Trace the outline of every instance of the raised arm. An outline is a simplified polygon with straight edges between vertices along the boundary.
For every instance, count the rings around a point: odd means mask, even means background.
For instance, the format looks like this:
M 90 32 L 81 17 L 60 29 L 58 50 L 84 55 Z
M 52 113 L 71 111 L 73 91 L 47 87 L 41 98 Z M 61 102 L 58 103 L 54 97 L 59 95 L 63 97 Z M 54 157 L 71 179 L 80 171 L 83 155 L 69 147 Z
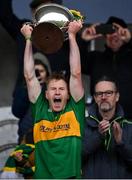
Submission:
M 24 36 L 26 40 L 26 43 L 24 55 L 24 75 L 26 80 L 28 91 L 29 98 L 32 103 L 34 103 L 37 99 L 41 91 L 41 87 L 39 82 L 35 74 L 35 71 L 34 62 L 32 48 L 32 43 L 30 39 L 32 31 L 33 31 L 32 27 L 28 25 L 24 25 L 21 29 L 21 31 Z
M 80 21 L 72 21 L 74 22 L 70 22 L 68 30 L 69 37 L 70 49 L 70 92 L 72 96 L 76 102 L 80 100 L 83 97 L 84 93 L 83 85 L 82 84 L 81 69 L 80 54 L 78 45 L 76 41 L 76 36 L 77 32 L 81 29 L 82 25 L 82 22 Z
M 12 4 L 13 4 L 13 0 L 0 0 L 0 22 L 2 25 L 15 41 L 16 39 L 17 41 L 17 37 L 18 35 L 21 36 L 20 29 L 22 25 L 25 21 L 28 21 L 23 19 L 24 20 L 22 20 L 17 17 L 13 11 Z

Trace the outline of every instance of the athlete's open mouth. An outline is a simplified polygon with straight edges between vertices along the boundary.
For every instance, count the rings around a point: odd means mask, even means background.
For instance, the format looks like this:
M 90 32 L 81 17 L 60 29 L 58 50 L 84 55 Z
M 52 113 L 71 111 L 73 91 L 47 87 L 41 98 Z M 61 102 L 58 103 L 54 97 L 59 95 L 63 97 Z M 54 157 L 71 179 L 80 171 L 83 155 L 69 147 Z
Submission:
M 54 101 L 54 103 L 60 103 L 61 102 L 61 98 L 55 98 Z

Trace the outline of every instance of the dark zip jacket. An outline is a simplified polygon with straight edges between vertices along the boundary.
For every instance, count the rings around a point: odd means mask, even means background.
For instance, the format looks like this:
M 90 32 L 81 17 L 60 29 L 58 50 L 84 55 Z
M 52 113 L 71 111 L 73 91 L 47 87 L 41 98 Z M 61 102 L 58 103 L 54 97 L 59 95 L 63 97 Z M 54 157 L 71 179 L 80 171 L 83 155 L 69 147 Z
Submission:
M 132 122 L 126 120 L 123 116 L 123 112 L 122 108 L 118 104 L 117 108 L 116 113 L 114 117 L 111 121 L 111 125 L 109 130 L 105 136 L 100 134 L 98 130 L 98 125 L 100 121 L 102 119 L 99 114 L 98 114 L 96 105 L 95 104 L 90 107 L 89 112 L 89 117 L 87 118 L 85 131 L 85 135 L 83 141 L 83 148 L 82 157 L 83 155 L 82 168 L 83 178 L 88 179 L 132 179 Z M 114 139 L 112 131 L 112 124 L 114 121 L 118 122 L 122 128 L 123 132 L 122 141 L 120 144 L 117 144 Z

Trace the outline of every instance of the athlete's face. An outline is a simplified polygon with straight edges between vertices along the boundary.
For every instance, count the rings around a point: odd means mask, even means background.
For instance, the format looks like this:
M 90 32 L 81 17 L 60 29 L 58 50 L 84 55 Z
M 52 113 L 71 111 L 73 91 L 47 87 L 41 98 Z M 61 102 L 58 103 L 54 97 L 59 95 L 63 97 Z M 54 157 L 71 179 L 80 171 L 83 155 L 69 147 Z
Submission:
M 58 112 L 64 109 L 66 105 L 67 101 L 69 98 L 68 88 L 66 82 L 63 80 L 58 80 L 54 79 L 50 81 L 47 88 L 46 94 L 46 98 L 48 99 L 50 107 L 53 111 Z

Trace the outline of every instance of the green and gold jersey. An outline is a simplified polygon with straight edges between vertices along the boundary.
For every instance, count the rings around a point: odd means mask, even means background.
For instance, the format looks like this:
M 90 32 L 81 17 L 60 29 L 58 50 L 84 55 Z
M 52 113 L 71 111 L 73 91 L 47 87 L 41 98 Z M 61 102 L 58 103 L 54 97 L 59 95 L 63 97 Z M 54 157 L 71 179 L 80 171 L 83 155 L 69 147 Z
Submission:
M 58 113 L 53 112 L 49 109 L 49 105 L 47 100 L 45 99 L 43 94 L 40 94 L 36 103 L 32 105 L 33 112 L 33 116 L 35 120 L 34 125 L 34 130 L 35 152 L 35 166 L 36 164 L 35 173 L 35 178 L 41 179 L 50 178 L 58 178 L 56 179 L 73 177 L 80 178 L 81 170 L 81 137 L 83 132 L 85 112 L 85 108 L 84 97 L 79 102 L 75 102 L 71 96 L 64 110 Z

